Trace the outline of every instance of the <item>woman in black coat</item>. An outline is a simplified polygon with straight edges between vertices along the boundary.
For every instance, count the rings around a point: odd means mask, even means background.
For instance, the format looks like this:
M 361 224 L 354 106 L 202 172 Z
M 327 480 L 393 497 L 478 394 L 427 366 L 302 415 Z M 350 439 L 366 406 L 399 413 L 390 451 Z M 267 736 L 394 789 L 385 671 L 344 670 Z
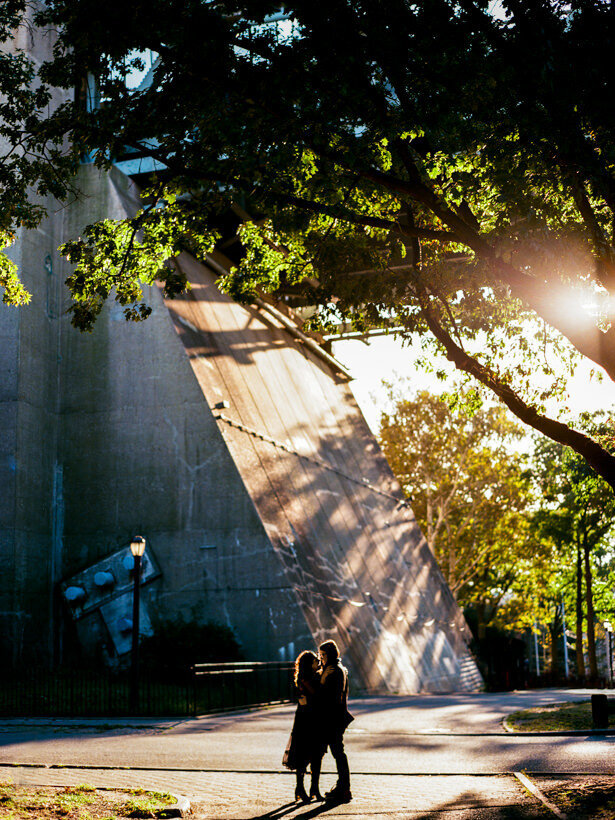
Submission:
M 284 766 L 296 772 L 296 780 L 295 799 L 306 803 L 313 799 L 322 800 L 319 790 L 319 779 L 322 758 L 326 748 L 319 713 L 319 702 L 320 680 L 318 655 L 309 651 L 304 651 L 296 658 L 294 681 L 298 699 L 298 704 L 292 729 L 282 761 Z M 304 776 L 309 763 L 311 770 L 311 783 L 309 797 L 304 788 Z

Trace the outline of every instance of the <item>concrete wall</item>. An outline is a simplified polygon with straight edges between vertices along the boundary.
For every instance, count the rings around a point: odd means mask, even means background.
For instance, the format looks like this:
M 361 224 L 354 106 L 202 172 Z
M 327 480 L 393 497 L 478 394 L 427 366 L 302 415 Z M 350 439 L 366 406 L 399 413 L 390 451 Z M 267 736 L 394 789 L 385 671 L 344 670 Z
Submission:
M 145 294 L 153 312 L 145 323 L 126 323 L 120 305 L 106 307 L 92 334 L 81 334 L 69 326 L 68 317 L 62 320 L 61 440 L 59 460 L 63 466 L 64 510 L 62 577 L 68 577 L 129 542 L 134 533 L 144 534 L 162 569 L 162 578 L 143 589 L 153 619 L 181 617 L 203 621 L 211 619 L 233 626 L 248 658 L 269 659 L 302 636 L 308 641 L 309 632 L 291 589 L 285 588 L 284 573 L 215 422 L 156 287 Z M 135 207 L 129 181 L 117 171 L 108 176 L 87 165 L 81 171 L 82 202 L 65 213 L 64 235 L 77 236 L 84 224 L 105 216 L 122 216 Z
M 60 489 L 56 459 L 58 430 L 59 326 L 60 297 L 57 248 L 61 240 L 62 216 L 58 211 L 58 203 L 50 198 L 39 201 L 49 214 L 36 231 L 21 231 L 9 255 L 18 266 L 22 280 L 33 296 L 31 304 L 18 309 L 0 305 L 0 644 L 4 657 L 12 659 L 50 657 L 53 641 L 54 585 L 59 576 L 59 557 L 54 498 Z M 32 26 L 24 25 L 16 33 L 13 47 L 26 52 L 37 65 L 50 56 L 54 41 L 53 31 L 34 36 Z M 49 106 L 53 108 L 65 99 L 65 92 L 55 90 Z M 35 9 L 31 6 L 27 12 L 30 22 Z
M 39 230 L 21 234 L 13 255 L 25 284 L 33 295 L 32 304 L 18 309 L 2 306 L 0 310 L 0 336 L 2 347 L 0 362 L 0 412 L 2 419 L 2 443 L 0 447 L 0 484 L 1 488 L 0 519 L 2 595 L 0 633 L 12 658 L 46 656 L 51 652 L 53 637 L 51 628 L 54 584 L 59 577 L 59 541 L 53 537 L 56 526 L 55 494 L 59 491 L 56 458 L 58 439 L 59 328 L 55 298 L 54 250 L 59 243 L 57 219 L 44 221 Z
M 64 240 L 78 236 L 89 222 L 133 214 L 139 205 L 131 182 L 116 169 L 106 174 L 87 164 L 76 182 L 80 196 L 64 208 L 47 201 L 49 216 L 37 230 L 22 233 L 13 254 L 33 301 L 20 310 L 0 307 L 0 650 L 15 664 L 69 659 L 80 635 L 86 654 L 106 656 L 119 644 L 106 641 L 104 615 L 93 611 L 77 630 L 62 596 L 60 583 L 125 548 L 134 534 L 143 534 L 160 573 L 143 587 L 144 623 L 179 618 L 201 622 L 213 620 L 232 626 L 248 659 L 289 659 L 324 638 L 336 635 L 356 672 L 359 685 L 399 692 L 476 686 L 475 670 L 463 638 L 464 623 L 409 511 L 399 510 L 400 491 L 348 390 L 320 360 L 311 355 L 278 324 L 231 302 L 194 260 L 186 263 L 198 286 L 188 298 L 166 306 L 157 287 L 145 292 L 153 313 L 145 323 L 126 323 L 121 306 L 107 304 L 92 334 L 81 334 L 70 326 L 64 280 L 70 271 L 56 250 Z M 54 46 L 52 34 L 35 39 L 24 27 L 14 43 L 40 63 Z M 210 407 L 222 398 L 230 399 L 231 426 L 215 419 Z M 104 603 L 120 616 L 119 596 Z M 192 316 L 189 336 L 182 310 Z
M 107 304 L 91 335 L 76 332 L 65 313 L 67 264 L 54 250 L 65 238 L 78 236 L 85 225 L 105 217 L 122 218 L 139 207 L 129 180 L 115 169 L 108 175 L 89 165 L 79 171 L 80 199 L 19 241 L 18 262 L 35 298 L 26 310 L 0 312 L 0 334 L 7 341 L 0 363 L 4 375 L 1 411 L 6 421 L 7 439 L 1 450 L 2 614 L 14 662 L 71 657 L 69 637 L 80 635 L 87 655 L 112 655 L 113 643 L 105 640 L 104 617 L 93 616 L 76 631 L 57 585 L 128 545 L 134 533 L 144 535 L 162 574 L 143 587 L 144 623 L 175 619 L 222 622 L 233 628 L 248 659 L 288 659 L 326 637 L 336 635 L 353 666 L 359 686 L 396 691 L 445 690 L 476 687 L 478 678 L 463 638 L 464 623 L 410 513 L 398 507 L 399 490 L 348 390 L 279 328 L 224 298 L 202 266 L 191 267 L 191 298 L 166 306 L 157 287 L 144 294 L 153 311 L 145 323 L 127 323 L 119 304 Z M 270 449 L 272 444 L 215 420 L 211 407 L 221 398 L 229 398 L 237 421 L 291 444 L 291 451 Z M 294 453 L 294 446 L 332 464 L 324 470 Z

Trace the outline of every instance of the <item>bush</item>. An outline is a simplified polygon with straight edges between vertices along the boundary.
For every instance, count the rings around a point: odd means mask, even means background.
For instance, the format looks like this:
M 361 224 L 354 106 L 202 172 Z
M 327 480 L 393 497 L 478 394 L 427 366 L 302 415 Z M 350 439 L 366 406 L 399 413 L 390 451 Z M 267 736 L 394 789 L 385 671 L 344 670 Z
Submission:
M 144 671 L 161 680 L 184 680 L 189 669 L 194 663 L 219 662 L 230 662 L 242 659 L 239 645 L 231 628 L 212 621 L 202 624 L 179 619 L 159 623 L 155 628 L 154 635 L 142 639 L 140 646 L 141 664 Z

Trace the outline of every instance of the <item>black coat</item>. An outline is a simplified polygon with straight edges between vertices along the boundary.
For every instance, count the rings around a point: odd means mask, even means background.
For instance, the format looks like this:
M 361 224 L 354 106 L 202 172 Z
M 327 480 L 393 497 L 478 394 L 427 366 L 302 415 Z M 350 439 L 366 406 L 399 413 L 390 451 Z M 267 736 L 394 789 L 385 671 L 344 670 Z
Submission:
M 320 710 L 320 677 L 316 674 L 309 679 L 299 681 L 297 688 L 297 698 L 304 696 L 307 700 L 307 704 L 297 706 L 293 725 L 283 757 L 282 763 L 287 768 L 301 772 L 305 772 L 308 764 L 323 757 L 326 747 Z
M 321 682 L 318 698 L 323 729 L 327 737 L 333 734 L 343 733 L 349 724 L 354 719 L 347 709 L 348 689 L 348 673 L 345 667 L 338 660 L 331 671 L 326 674 Z M 325 673 L 331 667 L 327 667 Z

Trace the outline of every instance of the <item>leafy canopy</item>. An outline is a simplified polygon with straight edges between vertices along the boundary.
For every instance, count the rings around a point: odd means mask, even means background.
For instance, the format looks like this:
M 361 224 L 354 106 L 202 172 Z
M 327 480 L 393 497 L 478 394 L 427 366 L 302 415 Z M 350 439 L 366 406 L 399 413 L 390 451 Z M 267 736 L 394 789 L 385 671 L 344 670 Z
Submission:
M 148 311 L 140 300 L 140 283 L 160 278 L 171 295 L 186 285 L 180 272 L 161 263 L 185 245 L 203 254 L 212 244 L 211 219 L 237 201 L 258 219 L 241 232 L 246 256 L 223 284 L 235 297 L 249 301 L 258 290 L 290 289 L 323 308 L 314 323 L 347 318 L 358 328 L 393 323 L 412 333 L 429 331 L 454 363 L 495 393 L 523 421 L 581 454 L 596 471 L 615 487 L 615 458 L 590 436 L 544 416 L 544 399 L 562 380 L 561 352 L 568 366 L 575 351 L 615 374 L 615 332 L 612 323 L 611 292 L 614 285 L 615 161 L 613 77 L 609 61 L 615 21 L 608 0 L 503 0 L 504 20 L 491 15 L 488 0 L 333 0 L 325 4 L 297 0 L 287 21 L 270 22 L 279 10 L 273 2 L 218 0 L 49 0 L 37 21 L 58 29 L 54 60 L 40 71 L 43 82 L 68 90 L 78 83 L 81 93 L 31 130 L 47 141 L 63 134 L 74 152 L 91 155 L 104 167 L 128 150 L 149 154 L 164 168 L 151 183 L 141 212 L 121 226 L 93 227 L 63 249 L 77 267 L 69 282 L 74 297 L 73 322 L 88 330 L 114 287 L 130 318 L 144 318 Z M 148 49 L 159 55 L 147 83 L 135 90 L 124 82 L 125 73 L 142 66 L 141 54 Z M 555 377 L 555 384 L 536 387 L 532 379 L 538 368 Z M 103 105 L 87 106 L 87 89 L 97 86 Z M 535 318 L 531 334 L 526 331 L 528 315 Z

